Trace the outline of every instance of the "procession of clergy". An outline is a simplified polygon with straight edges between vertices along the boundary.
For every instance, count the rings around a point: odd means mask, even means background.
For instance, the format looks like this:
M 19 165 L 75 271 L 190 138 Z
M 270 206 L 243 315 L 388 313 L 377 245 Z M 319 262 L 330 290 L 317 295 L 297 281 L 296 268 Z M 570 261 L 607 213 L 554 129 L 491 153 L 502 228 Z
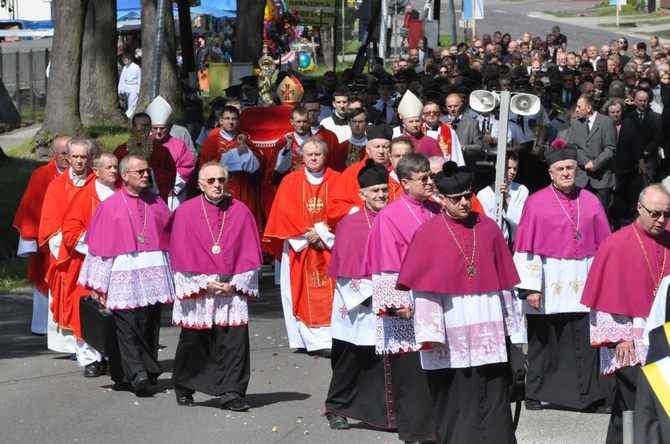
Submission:
M 651 338 L 667 348 L 668 339 L 647 332 L 665 323 L 670 268 L 668 264 L 670 195 L 661 185 L 647 186 L 639 196 L 636 221 L 613 234 L 599 198 L 580 186 L 593 172 L 578 166 L 583 146 L 557 139 L 543 154 L 552 184 L 533 193 L 515 181 L 519 158 L 508 153 L 501 229 L 493 219 L 494 186 L 473 193 L 473 173 L 463 164 L 467 153 L 450 124 L 428 132 L 422 118 L 439 117 L 439 104 L 405 93 L 397 108 L 404 126 L 397 132 L 383 123 L 369 123 L 366 110 L 352 108 L 334 129 L 350 129 L 344 140 L 318 123 L 320 104 L 315 101 L 301 105 L 302 87 L 294 77 L 288 77 L 279 85 L 285 108 L 248 108 L 241 114 L 235 101 L 216 110 L 218 123 L 204 142 L 197 172 L 197 152 L 169 119 L 172 109 L 159 95 L 143 113 L 133 115 L 133 136 L 113 153 L 102 153 L 94 140 L 60 137 L 53 141 L 54 159 L 33 173 L 14 222 L 20 233 L 19 255 L 31 255 L 29 278 L 34 287 L 33 334 L 47 334 L 49 349 L 75 355 L 87 378 L 110 374 L 115 388 L 145 396 L 162 372 L 157 355 L 162 305 L 171 303 L 173 324 L 182 327 L 172 375 L 178 406 L 195 406 L 194 392 L 220 397 L 222 410 L 245 411 L 251 407 L 243 400 L 251 377 L 247 300 L 259 296 L 259 275 L 264 253 L 274 255 L 290 348 L 331 359 L 332 379 L 326 398 L 327 418 L 332 429 L 349 429 L 349 419 L 397 433 L 403 442 L 516 443 L 510 400 L 512 372 L 507 358 L 514 348 L 527 343 L 526 409 L 538 411 L 551 405 L 587 412 L 611 413 L 607 442 L 622 442 L 622 411 L 635 410 L 637 442 L 669 441 L 670 358 L 662 351 L 652 363 L 646 351 Z M 105 357 L 82 340 L 78 299 L 89 294 L 113 312 L 119 347 Z M 237 124 L 251 109 L 260 126 L 271 111 L 287 117 L 293 129 L 263 152 Z M 187 193 L 197 187 L 202 192 L 187 200 Z

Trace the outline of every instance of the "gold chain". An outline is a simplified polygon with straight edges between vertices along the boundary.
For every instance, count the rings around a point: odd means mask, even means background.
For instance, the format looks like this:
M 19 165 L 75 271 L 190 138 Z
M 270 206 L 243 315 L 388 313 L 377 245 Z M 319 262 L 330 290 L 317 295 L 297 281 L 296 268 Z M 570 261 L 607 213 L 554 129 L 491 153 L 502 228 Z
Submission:
M 140 244 L 145 242 L 144 234 L 146 229 L 147 215 L 147 206 L 146 201 L 142 201 L 144 202 L 144 220 L 142 230 L 138 235 L 137 239 Z M 128 212 L 131 220 L 131 224 L 135 232 L 139 231 L 138 230 L 135 223 L 133 216 L 128 205 L 127 201 L 123 192 L 121 192 L 122 197 Z M 139 200 L 139 195 L 138 198 Z
M 577 202 L 577 223 L 575 224 L 573 220 L 570 216 L 558 197 L 558 194 L 554 188 L 553 184 L 551 188 L 554 194 L 557 201 L 562 209 L 569 220 L 575 231 L 577 233 L 579 232 L 580 218 L 580 202 L 579 198 L 575 199 Z
M 468 274 L 473 277 L 474 273 L 474 264 L 476 248 L 476 228 L 473 223 L 473 247 L 472 256 L 469 261 L 467 257 L 464 250 L 459 243 L 456 238 L 446 219 L 443 211 L 442 210 L 441 215 L 445 224 L 453 239 L 468 265 Z
M 422 225 L 422 223 L 420 219 L 419 219 L 411 208 L 410 206 L 404 198 L 404 195 L 401 195 L 400 199 L 404 202 L 408 209 L 412 214 L 419 224 L 420 225 Z
M 212 252 L 217 255 L 220 250 L 219 243 L 221 239 L 223 230 L 225 225 L 227 211 L 227 207 L 223 214 L 223 217 L 219 234 L 217 239 L 215 239 L 211 228 L 210 222 L 209 222 L 204 203 L 204 195 L 201 195 L 201 203 L 203 211 L 206 221 L 213 243 Z
M 368 216 L 367 213 L 366 207 L 364 205 L 363 209 L 363 213 L 364 212 L 368 227 L 371 228 L 371 224 Z
M 663 261 L 661 269 L 659 274 L 658 279 L 655 278 L 653 270 L 648 256 L 645 248 L 643 244 L 640 236 L 635 227 L 635 223 L 633 223 L 632 226 L 645 258 L 647 264 L 655 287 L 654 290 L 654 295 L 655 295 L 660 285 L 661 281 L 664 276 L 664 273 L 666 265 L 667 254 L 667 250 L 663 244 L 660 245 L 663 247 Z

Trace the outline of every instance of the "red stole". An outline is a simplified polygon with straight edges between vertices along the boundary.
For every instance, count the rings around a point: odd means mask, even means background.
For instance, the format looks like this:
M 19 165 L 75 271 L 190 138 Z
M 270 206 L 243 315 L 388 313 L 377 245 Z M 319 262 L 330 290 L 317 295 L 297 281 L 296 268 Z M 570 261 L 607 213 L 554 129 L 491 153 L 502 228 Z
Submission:
M 450 127 L 444 123 L 440 121 L 440 131 L 438 132 L 438 136 L 437 141 L 445 157 L 452 160 L 452 137 Z M 425 123 L 422 126 L 422 131 L 425 136 L 427 129 Z

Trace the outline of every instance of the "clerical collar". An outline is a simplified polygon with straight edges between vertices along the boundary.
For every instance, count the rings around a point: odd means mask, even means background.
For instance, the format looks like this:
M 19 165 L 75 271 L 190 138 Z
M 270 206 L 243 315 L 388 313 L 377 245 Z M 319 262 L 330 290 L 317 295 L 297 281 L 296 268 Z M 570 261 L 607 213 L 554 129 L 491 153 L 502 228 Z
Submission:
M 221 198 L 217 200 L 216 201 L 211 199 L 205 194 L 203 194 L 203 198 L 204 197 L 206 201 L 215 206 L 217 206 L 222 202 L 225 197 L 225 195 Z
M 423 206 L 425 203 L 427 199 L 423 201 L 419 201 L 416 199 L 409 196 L 407 192 L 405 192 L 404 195 L 405 199 L 404 200 L 410 204 L 412 204 L 418 206 Z
M 322 128 L 322 127 L 320 124 L 316 126 L 312 126 L 310 129 L 313 136 L 314 135 L 318 133 Z
M 143 191 L 145 190 L 139 191 L 141 192 L 137 194 L 136 194 L 130 191 L 127 187 L 128 186 L 124 186 L 123 189 L 129 196 L 134 197 L 139 197 L 140 193 Z
M 440 126 L 439 121 L 435 127 L 432 127 L 427 124 L 425 124 L 425 126 L 426 130 L 431 131 L 436 131 L 436 132 L 440 130 Z
M 313 185 L 317 185 L 321 183 L 323 179 L 325 172 L 325 168 L 323 168 L 319 171 L 314 173 L 309 171 L 306 167 L 305 170 L 306 176 L 307 178 L 309 183 Z
M 354 145 L 357 146 L 366 146 L 368 142 L 367 136 L 362 137 L 364 138 L 357 139 L 356 137 L 355 139 L 353 135 L 349 138 L 349 142 Z
M 340 117 L 336 114 L 338 113 L 333 113 L 332 118 L 335 125 L 340 126 L 348 126 L 348 122 L 346 118 Z
M 65 171 L 68 168 L 66 167 L 62 169 L 56 164 L 56 166 L 58 173 L 62 175 Z
M 226 132 L 222 129 L 221 131 L 220 129 L 220 135 L 225 139 L 228 141 L 231 141 L 237 138 L 237 132 L 230 133 Z
M 114 191 L 116 190 L 116 188 L 114 184 L 110 185 L 106 185 L 102 183 L 98 180 L 96 180 L 96 188 L 104 189 L 108 189 Z
M 566 192 L 561 190 L 557 187 L 555 183 L 551 182 L 553 183 L 551 184 L 557 191 L 561 193 L 565 196 L 567 197 L 571 195 L 577 188 L 577 186 L 576 185 L 568 191 Z
M 70 177 L 75 185 L 76 186 L 80 186 L 81 183 L 84 182 L 87 177 L 89 173 L 89 169 L 87 166 L 83 174 L 82 175 L 78 175 L 74 174 L 74 170 L 70 167 L 69 173 Z

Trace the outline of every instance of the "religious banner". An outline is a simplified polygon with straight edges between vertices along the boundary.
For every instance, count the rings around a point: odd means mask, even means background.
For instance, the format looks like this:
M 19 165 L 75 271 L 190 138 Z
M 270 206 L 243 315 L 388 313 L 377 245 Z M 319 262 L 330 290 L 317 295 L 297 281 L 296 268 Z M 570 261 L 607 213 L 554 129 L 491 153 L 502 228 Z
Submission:
M 297 9 L 300 13 L 300 25 L 321 25 L 331 27 L 335 25 L 335 0 L 286 0 L 286 4 L 289 9 Z

